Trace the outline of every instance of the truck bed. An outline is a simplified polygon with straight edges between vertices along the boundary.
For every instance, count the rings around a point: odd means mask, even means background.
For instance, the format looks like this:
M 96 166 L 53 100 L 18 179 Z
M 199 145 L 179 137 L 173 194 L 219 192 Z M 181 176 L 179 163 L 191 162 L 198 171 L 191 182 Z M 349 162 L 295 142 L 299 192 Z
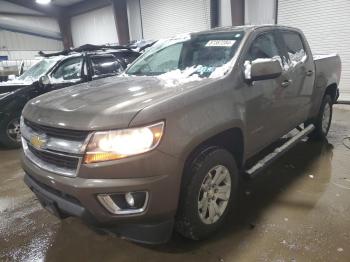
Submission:
M 331 84 L 334 83 L 339 83 L 340 79 L 341 71 L 341 60 L 338 54 L 316 54 L 313 56 L 314 60 L 316 72 L 316 76 L 315 83 L 317 88 L 325 88 Z
M 341 72 L 341 60 L 338 54 L 316 54 L 313 55 L 315 66 L 315 86 L 312 99 L 314 102 L 310 114 L 311 116 L 315 116 L 319 110 L 324 93 L 327 87 L 335 83 L 339 83 Z M 334 103 L 335 101 L 335 104 L 339 96 L 338 85 L 337 87 L 337 92 Z

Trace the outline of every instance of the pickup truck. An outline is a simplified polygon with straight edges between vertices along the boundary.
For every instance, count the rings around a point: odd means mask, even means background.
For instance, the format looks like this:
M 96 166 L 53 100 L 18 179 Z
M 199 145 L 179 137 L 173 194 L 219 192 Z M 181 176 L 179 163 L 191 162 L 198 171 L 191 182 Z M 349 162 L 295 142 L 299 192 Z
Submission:
M 61 52 L 53 54 L 45 54 L 41 53 L 43 59 L 34 65 L 16 79 L 9 81 L 0 83 L 0 144 L 8 148 L 17 148 L 21 146 L 20 122 L 21 111 L 29 100 L 40 95 L 51 91 L 97 79 L 116 75 L 124 71 L 128 64 L 135 60 L 141 53 L 124 46 L 103 46 L 86 45 L 70 50 L 65 50 Z
M 244 26 L 240 27 L 218 28 L 159 41 L 131 64 L 121 76 L 103 79 L 43 95 L 28 102 L 23 111 L 21 125 L 23 149 L 22 164 L 25 174 L 25 182 L 47 209 L 59 217 L 76 216 L 98 227 L 106 228 L 130 240 L 146 243 L 162 243 L 169 239 L 174 229 L 187 238 L 196 240 L 208 237 L 223 225 L 228 212 L 236 201 L 240 177 L 253 177 L 259 174 L 283 153 L 303 138 L 324 139 L 330 127 L 332 116 L 332 106 L 337 98 L 341 67 L 340 57 L 336 55 L 323 56 L 315 61 L 308 44 L 301 30 L 280 26 Z M 284 143 L 251 164 L 253 157 L 290 132 L 295 133 Z

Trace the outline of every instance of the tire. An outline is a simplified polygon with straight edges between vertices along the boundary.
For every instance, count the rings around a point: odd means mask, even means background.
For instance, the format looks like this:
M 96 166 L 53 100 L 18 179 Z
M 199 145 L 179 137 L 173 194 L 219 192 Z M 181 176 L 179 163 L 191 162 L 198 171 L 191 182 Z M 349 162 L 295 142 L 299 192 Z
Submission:
M 189 165 L 185 172 L 183 180 L 179 207 L 176 218 L 175 226 L 177 231 L 184 237 L 195 240 L 200 240 L 206 238 L 215 232 L 224 222 L 228 212 L 237 198 L 238 174 L 236 163 L 232 155 L 226 150 L 216 147 L 210 147 L 200 152 Z M 210 178 L 216 181 L 216 177 L 223 181 L 214 185 L 210 184 Z M 206 210 L 204 212 L 206 199 L 208 200 Z M 218 215 L 209 215 L 216 211 Z M 227 191 L 229 183 L 230 185 L 230 192 Z
M 20 148 L 21 145 L 20 132 L 19 126 L 20 122 L 20 116 L 18 115 L 8 115 L 10 116 L 5 116 L 3 120 L 0 123 L 0 143 L 7 148 L 12 149 Z
M 308 136 L 311 138 L 317 140 L 324 140 L 326 137 L 329 131 L 332 119 L 333 107 L 332 109 L 333 103 L 331 98 L 329 95 L 325 95 L 322 102 L 319 113 L 315 119 L 307 122 L 307 126 L 309 124 L 314 124 L 315 128 L 313 132 Z

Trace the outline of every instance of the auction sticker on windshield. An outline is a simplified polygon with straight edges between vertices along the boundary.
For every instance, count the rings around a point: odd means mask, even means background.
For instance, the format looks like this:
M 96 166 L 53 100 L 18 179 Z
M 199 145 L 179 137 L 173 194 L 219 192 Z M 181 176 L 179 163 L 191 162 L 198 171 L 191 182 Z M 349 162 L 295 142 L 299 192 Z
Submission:
M 205 46 L 208 47 L 232 47 L 236 41 L 237 40 L 211 40 L 207 42 Z

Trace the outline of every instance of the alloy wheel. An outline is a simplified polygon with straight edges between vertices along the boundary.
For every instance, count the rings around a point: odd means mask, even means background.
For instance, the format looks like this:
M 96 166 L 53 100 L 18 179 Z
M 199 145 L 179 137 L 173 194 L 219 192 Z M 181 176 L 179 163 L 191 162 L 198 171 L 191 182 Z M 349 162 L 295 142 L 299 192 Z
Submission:
M 12 141 L 19 142 L 21 141 L 20 121 L 18 118 L 16 118 L 9 122 L 8 126 L 7 124 L 7 129 L 6 131 L 8 136 Z
M 206 224 L 213 224 L 221 218 L 225 211 L 227 207 L 230 198 L 231 190 L 231 176 L 228 168 L 222 165 L 218 165 L 209 170 L 203 181 L 199 191 L 198 202 L 198 208 L 199 216 L 202 222 Z

